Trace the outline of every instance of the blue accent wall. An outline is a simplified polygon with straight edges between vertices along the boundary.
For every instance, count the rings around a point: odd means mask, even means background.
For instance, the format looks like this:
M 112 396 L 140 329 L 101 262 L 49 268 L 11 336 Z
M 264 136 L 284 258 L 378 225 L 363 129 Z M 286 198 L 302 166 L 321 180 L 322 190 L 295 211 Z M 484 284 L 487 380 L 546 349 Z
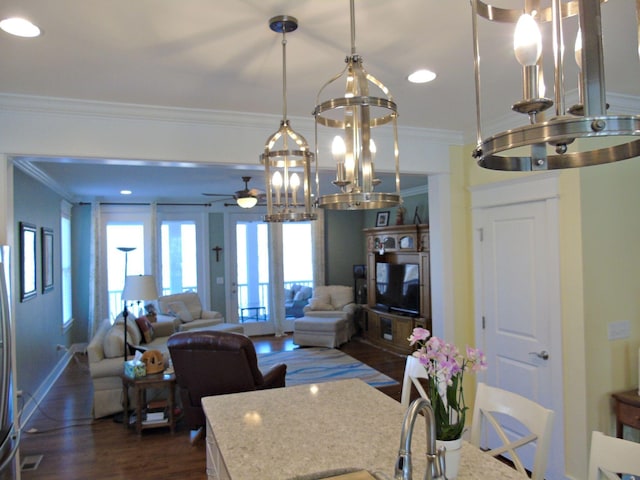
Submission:
M 31 177 L 16 168 L 14 174 L 14 211 L 16 238 L 16 250 L 14 254 L 13 281 L 16 304 L 14 323 L 16 342 L 17 388 L 24 391 L 26 398 L 33 396 L 49 374 L 64 352 L 55 350 L 57 344 L 68 346 L 72 343 L 71 330 L 66 333 L 62 331 L 62 312 L 60 256 L 60 233 L 61 197 Z M 20 222 L 25 222 L 37 227 L 36 244 L 36 279 L 37 295 L 23 302 L 20 301 L 20 271 L 19 226 Z M 45 293 L 42 292 L 41 227 L 52 228 L 54 237 L 54 277 L 53 289 Z
M 389 225 L 396 225 L 399 206 L 394 208 L 375 210 L 353 210 L 349 211 L 331 210 L 325 210 L 325 280 L 328 285 L 345 285 L 350 286 L 354 285 L 353 272 L 353 265 L 366 264 L 366 248 L 364 235 L 362 229 L 375 227 L 378 212 L 389 211 Z M 414 215 L 417 211 L 421 224 L 428 224 L 428 196 L 426 192 L 403 197 L 403 205 L 405 212 L 402 224 L 414 224 Z

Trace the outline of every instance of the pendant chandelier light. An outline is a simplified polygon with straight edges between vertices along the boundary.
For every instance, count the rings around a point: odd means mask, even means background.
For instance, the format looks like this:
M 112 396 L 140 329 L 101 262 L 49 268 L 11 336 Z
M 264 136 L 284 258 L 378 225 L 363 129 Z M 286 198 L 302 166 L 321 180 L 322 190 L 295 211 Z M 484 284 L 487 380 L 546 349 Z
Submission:
M 286 33 L 296 31 L 298 24 L 296 18 L 290 16 L 282 15 L 271 18 L 269 22 L 271 30 L 282 34 L 283 78 L 283 118 L 277 131 L 267 139 L 260 160 L 265 168 L 265 174 L 267 213 L 264 217 L 264 222 L 289 222 L 315 220 L 317 215 L 312 209 L 310 179 L 310 165 L 313 160 L 313 155 L 304 137 L 293 130 L 287 118 L 286 77 Z
M 351 40 L 351 54 L 345 58 L 346 67 L 322 86 L 317 96 L 315 110 L 316 180 L 317 203 L 319 207 L 340 210 L 363 209 L 378 209 L 400 205 L 399 157 L 397 127 L 397 107 L 388 89 L 376 78 L 364 70 L 362 57 L 356 54 L 354 0 L 350 0 Z M 393 158 L 395 163 L 395 183 L 392 194 L 373 190 L 381 183 L 375 172 L 375 155 L 379 158 Z M 328 157 L 329 148 L 336 165 L 336 179 L 332 182 L 339 192 L 321 195 L 318 170 L 321 155 Z
M 561 169 L 609 163 L 634 157 L 640 155 L 640 115 L 616 115 L 607 113 L 601 19 L 601 0 L 577 0 L 566 2 L 559 0 L 547 0 L 545 6 L 543 0 L 524 0 L 522 9 L 497 8 L 478 0 L 471 0 L 472 9 L 477 125 L 477 146 L 473 154 L 480 166 L 493 170 L 524 171 Z M 480 82 L 480 51 L 478 33 L 478 17 L 494 22 L 515 24 L 514 47 L 515 56 L 522 66 L 523 76 L 523 99 L 511 106 L 514 111 L 528 116 L 529 123 L 483 139 L 481 121 Z M 576 43 L 575 56 L 580 78 L 570 80 L 572 86 L 578 84 L 578 104 L 565 108 L 564 62 L 563 55 L 565 45 L 563 29 L 569 18 L 577 16 L 579 28 Z M 549 22 L 551 26 L 554 61 L 553 99 L 545 98 L 541 56 L 542 40 L 539 26 Z M 602 147 L 602 137 L 610 137 L 618 143 L 613 146 Z M 637 11 L 636 20 L 640 17 L 640 0 L 635 0 Z

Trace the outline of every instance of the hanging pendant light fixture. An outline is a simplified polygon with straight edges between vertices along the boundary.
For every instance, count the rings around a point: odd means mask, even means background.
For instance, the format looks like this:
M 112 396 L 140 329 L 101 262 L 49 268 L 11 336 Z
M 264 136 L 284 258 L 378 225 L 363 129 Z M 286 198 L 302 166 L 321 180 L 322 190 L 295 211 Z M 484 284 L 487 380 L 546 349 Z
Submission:
M 473 154 L 480 166 L 493 170 L 526 171 L 560 169 L 609 163 L 634 157 L 640 155 L 640 116 L 607 114 L 601 19 L 601 0 L 577 0 L 566 2 L 551 0 L 550 6 L 541 6 L 542 0 L 523 0 L 523 9 L 498 9 L 479 0 L 472 0 L 473 36 L 477 123 L 477 146 Z M 514 111 L 528 116 L 529 123 L 486 138 L 482 137 L 480 86 L 480 53 L 478 33 L 478 17 L 494 22 L 515 24 L 514 49 L 515 55 L 523 70 L 523 99 L 512 106 Z M 576 56 L 579 72 L 578 85 L 579 103 L 565 109 L 564 62 L 564 22 L 577 15 L 579 25 Z M 554 60 L 554 100 L 544 97 L 544 86 L 541 61 L 542 41 L 540 25 L 551 21 L 552 41 Z M 601 137 L 610 137 L 618 144 L 602 148 Z M 637 12 L 636 19 L 640 18 L 640 0 L 635 0 Z M 553 106 L 555 110 L 551 117 L 545 112 Z M 640 24 L 637 29 L 640 36 Z
M 296 18 L 285 15 L 270 18 L 269 25 L 274 32 L 282 33 L 283 81 L 283 118 L 277 131 L 267 139 L 263 152 L 260 156 L 260 160 L 265 168 L 265 176 L 267 207 L 267 213 L 264 217 L 264 222 L 289 222 L 315 220 L 318 215 L 312 211 L 310 172 L 313 155 L 304 137 L 293 130 L 287 118 L 286 77 L 286 33 L 296 31 L 298 24 Z
M 376 209 L 396 206 L 401 203 L 399 173 L 399 156 L 397 126 L 397 107 L 386 85 L 364 70 L 362 58 L 356 53 L 354 0 L 350 0 L 351 38 L 351 54 L 345 59 L 346 67 L 322 86 L 318 94 L 314 111 L 315 125 L 317 203 L 319 207 L 340 210 L 363 209 Z M 336 167 L 336 178 L 332 183 L 339 189 L 338 193 L 320 195 L 318 167 L 321 155 L 330 148 Z M 391 189 L 392 193 L 374 191 L 381 183 L 375 172 L 375 157 L 382 158 L 394 158 L 395 184 Z

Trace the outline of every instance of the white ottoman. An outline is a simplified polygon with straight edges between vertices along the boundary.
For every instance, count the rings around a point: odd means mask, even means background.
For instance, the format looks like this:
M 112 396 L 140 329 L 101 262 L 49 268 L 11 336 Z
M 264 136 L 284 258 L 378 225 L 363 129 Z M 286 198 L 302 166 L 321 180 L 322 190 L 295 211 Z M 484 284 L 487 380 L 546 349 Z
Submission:
M 341 345 L 349 341 L 349 332 L 347 319 L 343 317 L 323 317 L 305 316 L 300 318 L 295 319 L 293 340 L 295 344 L 302 346 L 312 346 L 333 348 Z

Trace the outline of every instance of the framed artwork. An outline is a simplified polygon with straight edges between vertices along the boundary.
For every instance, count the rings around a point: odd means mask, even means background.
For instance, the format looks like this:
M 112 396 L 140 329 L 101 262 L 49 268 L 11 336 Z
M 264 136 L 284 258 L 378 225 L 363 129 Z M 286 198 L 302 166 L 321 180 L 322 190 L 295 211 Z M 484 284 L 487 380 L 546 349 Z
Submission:
M 42 266 L 42 294 L 53 290 L 53 242 L 54 238 L 52 229 L 43 227 L 41 231 Z
M 20 298 L 21 302 L 27 301 L 37 295 L 36 286 L 36 245 L 37 241 L 36 237 L 37 231 L 35 226 L 24 222 L 20 222 L 20 291 L 21 295 Z
M 376 220 L 376 227 L 383 227 L 388 226 L 389 222 L 389 218 L 390 212 L 388 211 L 382 211 L 377 213 Z

